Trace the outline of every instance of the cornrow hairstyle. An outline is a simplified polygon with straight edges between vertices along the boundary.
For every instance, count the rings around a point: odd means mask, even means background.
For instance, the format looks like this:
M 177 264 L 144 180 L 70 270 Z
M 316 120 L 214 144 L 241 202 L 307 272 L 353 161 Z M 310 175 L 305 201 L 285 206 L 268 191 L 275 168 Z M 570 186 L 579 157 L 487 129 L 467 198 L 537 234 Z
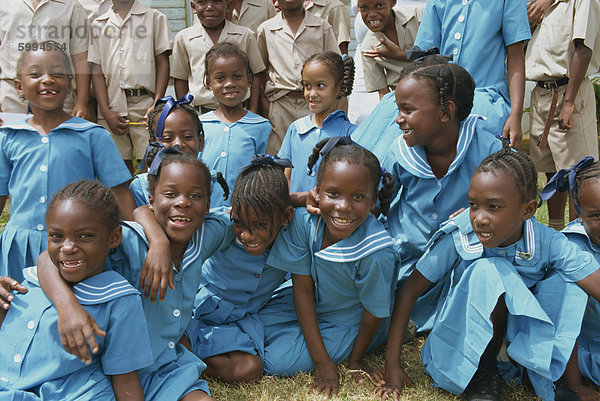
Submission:
M 243 210 L 246 216 L 248 216 L 248 211 L 252 209 L 257 216 L 268 216 L 273 223 L 276 216 L 283 218 L 288 207 L 292 205 L 289 193 L 288 181 L 283 172 L 283 168 L 274 165 L 258 164 L 252 164 L 243 168 L 235 182 L 231 202 L 232 210 Z M 272 232 L 273 226 L 271 223 L 269 231 Z M 250 231 L 250 226 L 246 228 Z
M 194 123 L 198 138 L 204 135 L 203 125 L 199 119 L 199 115 L 195 108 L 189 104 L 183 105 L 176 102 L 169 111 L 169 115 L 173 113 L 174 111 L 181 110 L 187 113 L 191 116 Z M 167 103 L 163 101 L 159 101 L 156 105 L 151 113 L 148 118 L 148 127 L 150 142 L 156 141 L 156 126 L 159 117 L 166 104 Z
M 502 142 L 502 149 L 486 157 L 475 170 L 474 174 L 481 172 L 489 172 L 496 173 L 501 172 L 509 174 L 513 179 L 514 185 L 521 193 L 521 201 L 525 202 L 536 198 L 537 192 L 537 172 L 533 163 L 529 156 L 521 152 L 511 149 L 507 140 L 503 137 Z
M 220 58 L 238 57 L 246 68 L 246 72 L 249 80 L 252 80 L 253 74 L 247 54 L 235 44 L 226 42 L 219 42 L 212 47 L 206 54 L 205 59 L 205 66 L 204 84 L 208 89 L 210 80 L 210 70 L 209 68 L 212 60 Z
M 451 63 L 444 57 L 437 55 L 432 55 L 413 62 L 405 67 L 401 72 L 399 81 L 407 77 L 422 81 L 429 81 L 431 90 L 447 116 L 451 117 L 446 103 L 451 100 L 456 104 L 456 117 L 459 122 L 463 121 L 471 112 L 473 105 L 475 82 L 469 73 L 463 68 L 457 64 Z
M 70 57 L 63 48 L 62 45 L 55 41 L 51 40 L 47 40 L 42 42 L 33 41 L 25 44 L 24 49 L 21 53 L 16 66 L 17 76 L 20 76 L 20 72 L 22 68 L 27 54 L 33 51 L 41 50 L 45 52 L 55 51 L 55 52 L 59 53 L 67 72 L 67 77 L 72 77 L 72 72 L 71 61 Z
M 328 166 L 333 162 L 341 161 L 353 164 L 359 164 L 365 166 L 369 171 L 371 182 L 374 183 L 375 197 L 380 200 L 379 211 L 386 217 L 394 194 L 395 178 L 388 172 L 383 172 L 378 159 L 372 152 L 355 143 L 345 145 L 338 142 L 331 151 L 324 155 L 318 170 L 316 187 L 319 188 L 323 177 Z M 329 137 L 318 142 L 309 158 L 308 167 L 311 172 L 320 155 L 320 152 L 330 139 Z M 380 180 L 383 186 L 378 191 Z
M 596 161 L 584 168 L 583 168 L 577 172 L 575 180 L 574 195 L 574 199 L 575 203 L 579 205 L 580 201 L 579 197 L 581 188 L 586 181 L 590 180 L 600 180 L 600 162 Z
M 328 67 L 334 79 L 336 84 L 340 83 L 340 90 L 337 96 L 337 99 L 348 96 L 352 93 L 355 71 L 355 64 L 353 58 L 347 55 L 341 56 L 337 53 L 332 51 L 326 51 L 326 52 L 315 54 L 308 58 L 303 65 L 302 70 L 304 69 L 306 65 L 312 62 L 319 62 Z
M 96 181 L 86 180 L 80 180 L 64 187 L 57 192 L 50 201 L 46 214 L 46 223 L 49 214 L 57 205 L 65 201 L 71 200 L 75 202 L 83 204 L 95 214 L 99 215 L 105 223 L 110 231 L 117 227 L 121 219 L 118 204 L 110 188 Z

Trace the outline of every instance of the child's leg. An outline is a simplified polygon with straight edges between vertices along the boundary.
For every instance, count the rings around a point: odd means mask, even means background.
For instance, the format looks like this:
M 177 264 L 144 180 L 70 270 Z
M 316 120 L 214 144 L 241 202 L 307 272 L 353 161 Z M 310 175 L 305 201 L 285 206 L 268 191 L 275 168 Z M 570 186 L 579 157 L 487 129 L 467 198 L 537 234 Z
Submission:
M 203 359 L 207 366 L 204 373 L 207 377 L 216 378 L 228 383 L 237 383 L 257 380 L 262 376 L 263 370 L 263 366 L 259 356 L 239 351 L 234 351 L 228 353 L 217 355 Z
M 600 399 L 600 392 L 584 385 L 580 371 L 578 361 L 578 343 L 577 341 L 567 364 L 564 374 L 561 379 L 571 390 L 573 390 L 582 401 L 596 401 Z
M 184 401 L 211 401 L 214 399 L 211 397 L 206 393 L 200 390 L 196 390 L 187 394 L 179 400 Z
M 501 347 L 505 336 L 508 312 L 503 295 L 499 300 L 491 315 L 491 318 L 493 326 L 493 336 L 483 354 L 481 357 L 478 369 L 495 372 L 497 369 L 496 358 Z

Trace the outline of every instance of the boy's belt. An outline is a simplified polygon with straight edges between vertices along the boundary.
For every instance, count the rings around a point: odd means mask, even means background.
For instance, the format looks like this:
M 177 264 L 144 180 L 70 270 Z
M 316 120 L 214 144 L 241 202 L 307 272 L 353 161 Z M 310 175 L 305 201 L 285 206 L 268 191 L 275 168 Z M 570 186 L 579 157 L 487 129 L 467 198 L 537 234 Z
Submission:
M 291 91 L 286 94 L 285 96 L 296 99 L 304 98 L 304 92 L 300 90 L 294 90 L 296 91 Z
M 126 97 L 136 97 L 148 95 L 149 93 L 146 89 L 142 88 L 140 89 L 123 89 L 124 93 L 125 93 Z
M 551 81 L 538 81 L 537 85 L 547 90 L 552 90 L 552 98 L 549 110 L 544 129 L 541 136 L 538 139 L 537 145 L 541 151 L 547 147 L 547 142 L 550 129 L 553 122 L 557 104 L 558 99 L 558 95 L 557 88 L 567 84 L 569 80 L 567 76 L 557 80 Z

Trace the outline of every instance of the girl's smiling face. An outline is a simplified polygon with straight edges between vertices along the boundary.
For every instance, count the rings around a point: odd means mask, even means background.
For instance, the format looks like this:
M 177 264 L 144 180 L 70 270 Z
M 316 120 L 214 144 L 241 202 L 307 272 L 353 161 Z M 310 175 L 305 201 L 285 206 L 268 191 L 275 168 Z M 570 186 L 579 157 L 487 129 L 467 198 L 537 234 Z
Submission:
M 265 212 L 258 216 L 254 208 L 249 207 L 245 211 L 243 207 L 238 210 L 231 209 L 231 217 L 233 224 L 233 230 L 237 238 L 242 244 L 249 255 L 260 255 L 268 248 L 270 248 L 283 225 L 288 224 L 294 211 L 291 206 L 286 209 L 285 217 L 274 211 L 273 219 Z
M 210 201 L 210 185 L 200 168 L 190 163 L 172 162 L 161 167 L 160 174 L 154 184 L 154 191 L 149 196 L 149 206 L 154 212 L 156 219 L 163 229 L 172 244 L 187 244 L 193 235 L 200 227 L 209 211 Z
M 589 237 L 594 244 L 600 246 L 600 180 L 594 179 L 590 179 L 583 182 L 579 190 L 578 196 L 581 213 L 579 220 L 583 225 Z
M 537 205 L 535 200 L 523 201 L 521 192 L 517 189 L 513 180 L 504 172 L 491 172 L 475 172 L 472 178 L 468 194 L 470 219 L 473 229 L 479 240 L 486 248 L 505 247 L 518 241 L 523 236 L 523 223 L 535 213 Z
M 337 108 L 337 96 L 340 91 L 340 82 L 335 83 L 335 79 L 329 67 L 321 61 L 311 61 L 305 65 L 302 71 L 302 82 L 304 89 L 304 97 L 308 105 L 311 112 L 318 116 L 326 117 Z
M 199 123 L 194 121 L 192 115 L 181 109 L 176 109 L 169 114 L 165 120 L 164 126 L 162 134 L 162 139 L 157 137 L 156 140 L 167 148 L 177 145 L 181 153 L 185 153 L 197 157 L 198 153 L 204 146 L 204 140 L 203 135 L 199 137 L 197 130 Z M 153 128 L 156 130 L 156 126 Z
M 233 55 L 228 57 L 215 57 L 210 60 L 208 72 L 208 85 L 217 100 L 220 104 L 230 108 L 242 107 L 242 103 L 251 85 L 251 77 L 248 76 L 248 72 L 244 61 L 239 57 Z
M 117 247 L 121 240 L 121 227 L 110 229 L 102 216 L 88 206 L 72 200 L 65 200 L 57 204 L 48 211 L 47 219 L 48 245 L 48 254 L 53 263 L 57 266 L 60 274 L 67 282 L 76 283 L 102 272 L 110 249 Z
M 371 182 L 371 178 L 368 168 L 361 164 L 352 164 L 345 161 L 331 161 L 327 166 L 317 189 L 319 206 L 321 213 L 326 225 L 322 248 L 329 246 L 349 236 L 365 222 L 371 210 L 375 205 L 375 184 Z

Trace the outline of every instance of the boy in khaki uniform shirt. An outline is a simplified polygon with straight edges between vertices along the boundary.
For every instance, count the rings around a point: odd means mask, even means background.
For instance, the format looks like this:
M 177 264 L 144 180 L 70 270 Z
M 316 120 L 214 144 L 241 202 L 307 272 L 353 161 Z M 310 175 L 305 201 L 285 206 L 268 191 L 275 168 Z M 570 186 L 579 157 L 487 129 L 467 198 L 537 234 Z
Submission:
M 75 74 L 75 84 L 73 88 L 77 88 L 77 98 L 74 93 L 66 99 L 65 110 L 83 118 L 87 118 L 87 104 L 89 96 L 90 73 L 87 62 L 88 40 L 88 27 L 85 12 L 79 3 L 75 0 L 54 1 L 46 0 L 2 0 L 4 4 L 0 8 L 0 112 L 26 113 L 28 103 L 19 97 L 14 86 L 14 80 L 16 76 L 16 66 L 22 50 L 32 42 L 55 41 L 71 58 Z
M 305 9 L 312 13 L 314 15 L 327 21 L 331 26 L 337 39 L 340 51 L 343 54 L 347 54 L 349 42 L 351 41 L 350 32 L 350 16 L 348 7 L 338 0 L 305 0 L 304 5 Z
M 373 0 L 358 0 L 358 6 L 362 18 L 369 30 L 366 35 L 361 45 L 363 51 L 361 55 L 362 60 L 366 92 L 378 92 L 381 98 L 397 85 L 402 69 L 408 64 L 405 52 L 413 46 L 418 30 L 420 21 L 423 15 L 424 7 L 414 6 L 394 7 L 394 0 L 386 0 L 387 10 L 372 9 Z M 384 18 L 376 27 L 369 22 L 373 19 L 378 20 Z M 387 36 L 395 32 L 395 38 Z M 397 45 L 393 39 L 397 40 Z
M 137 0 L 121 1 L 113 0 L 113 5 L 109 11 L 96 19 L 92 25 L 88 60 L 92 65 L 92 80 L 100 114 L 99 123 L 108 128 L 123 158 L 132 172 L 133 168 L 132 160 L 134 147 L 138 161 L 144 154 L 149 141 L 149 135 L 144 125 L 144 121 L 158 99 L 164 97 L 169 77 L 169 55 L 172 48 L 172 36 L 166 16 L 158 11 L 142 5 Z
M 275 16 L 277 12 L 271 0 L 232 0 L 230 8 L 231 18 L 227 18 L 234 23 L 249 28 L 254 32 L 256 32 L 261 23 Z
M 267 153 L 274 154 L 278 152 L 288 126 L 294 121 L 311 113 L 303 97 L 303 88 L 301 82 L 301 71 L 305 60 L 314 54 L 330 51 L 340 53 L 335 35 L 329 23 L 313 15 L 303 8 L 303 0 L 280 0 L 281 12 L 271 19 L 263 23 L 257 30 L 259 51 L 268 70 L 268 77 L 263 77 L 264 87 L 261 108 L 264 116 L 270 120 L 273 127 L 267 146 Z
M 171 64 L 171 75 L 175 80 L 175 91 L 178 98 L 188 93 L 192 94 L 194 98 L 192 105 L 199 108 L 202 114 L 216 108 L 218 104 L 211 91 L 207 89 L 204 83 L 205 73 L 205 55 L 217 42 L 226 42 L 235 44 L 248 55 L 250 66 L 255 77 L 252 84 L 249 109 L 254 112 L 258 111 L 260 80 L 256 75 L 266 69 L 259 52 L 257 42 L 254 32 L 249 28 L 235 24 L 225 19 L 226 13 L 226 1 L 220 1 L 206 0 L 202 5 L 196 0 L 192 0 L 192 7 L 200 23 L 195 24 L 181 31 L 176 35 Z
M 530 141 L 531 156 L 538 171 L 543 172 L 550 178 L 559 169 L 568 168 L 585 156 L 592 156 L 598 160 L 598 147 L 595 98 L 593 86 L 588 76 L 598 71 L 600 64 L 600 5 L 597 0 L 563 0 L 554 2 L 547 10 L 533 34 L 526 51 L 526 79 L 537 82 L 531 94 Z M 564 211 L 567 192 L 557 193 L 548 202 L 550 226 L 560 229 L 564 226 Z M 570 201 L 570 221 L 577 216 L 575 208 Z M 549 119 L 549 111 L 553 112 Z

